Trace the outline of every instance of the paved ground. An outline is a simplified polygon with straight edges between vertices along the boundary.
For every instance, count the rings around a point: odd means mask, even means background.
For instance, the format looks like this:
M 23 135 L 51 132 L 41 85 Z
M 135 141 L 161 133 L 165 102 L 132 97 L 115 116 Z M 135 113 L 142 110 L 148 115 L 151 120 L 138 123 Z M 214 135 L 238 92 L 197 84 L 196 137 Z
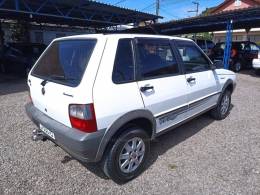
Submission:
M 27 118 L 24 111 L 24 106 L 28 99 L 25 85 L 21 82 L 0 83 L 0 194 L 122 194 L 249 194 L 260 195 L 260 78 L 248 72 L 238 75 L 238 85 L 233 97 L 233 106 L 230 116 L 223 121 L 214 121 L 206 115 L 200 117 L 159 138 L 152 146 L 152 154 L 147 169 L 141 176 L 130 182 L 120 186 L 105 178 L 96 166 L 90 165 L 83 165 L 71 158 L 61 149 L 50 142 L 41 142 L 35 143 L 30 140 L 31 132 L 35 127 Z

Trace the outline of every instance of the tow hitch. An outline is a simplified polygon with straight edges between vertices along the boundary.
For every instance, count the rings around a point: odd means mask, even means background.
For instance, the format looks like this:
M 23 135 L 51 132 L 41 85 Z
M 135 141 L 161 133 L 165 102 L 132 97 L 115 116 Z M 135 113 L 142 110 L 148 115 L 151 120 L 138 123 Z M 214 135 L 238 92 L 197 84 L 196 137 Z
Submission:
M 33 141 L 37 141 L 41 140 L 42 141 L 46 141 L 47 139 L 45 135 L 43 134 L 44 133 L 39 130 L 33 130 L 32 134 L 33 132 L 32 139 Z

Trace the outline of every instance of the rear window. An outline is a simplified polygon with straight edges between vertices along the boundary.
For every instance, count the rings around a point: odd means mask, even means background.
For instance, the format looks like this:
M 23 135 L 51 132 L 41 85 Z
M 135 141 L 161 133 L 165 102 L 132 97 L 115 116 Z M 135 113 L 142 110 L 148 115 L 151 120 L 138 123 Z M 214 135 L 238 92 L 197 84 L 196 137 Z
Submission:
M 134 65 L 133 56 L 131 39 L 122 39 L 120 40 L 119 40 L 116 54 L 113 72 L 112 78 L 113 82 L 117 84 L 122 83 L 130 82 L 134 80 Z
M 47 50 L 44 54 L 39 60 L 32 72 L 32 75 L 48 80 L 67 85 L 77 86 L 80 82 L 82 78 L 84 72 L 88 63 L 96 43 L 95 39 L 87 40 L 73 40 L 55 41 Z

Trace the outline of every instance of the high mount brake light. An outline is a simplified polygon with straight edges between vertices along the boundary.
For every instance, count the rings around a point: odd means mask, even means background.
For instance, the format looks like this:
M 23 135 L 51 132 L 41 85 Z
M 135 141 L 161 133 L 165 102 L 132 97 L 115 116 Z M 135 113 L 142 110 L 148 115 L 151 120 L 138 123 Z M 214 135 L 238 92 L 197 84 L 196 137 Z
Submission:
M 69 114 L 70 120 L 72 127 L 84 132 L 89 133 L 97 131 L 97 126 L 94 108 L 94 105 L 92 104 L 86 104 L 88 105 L 82 104 L 72 104 L 70 105 L 69 106 Z

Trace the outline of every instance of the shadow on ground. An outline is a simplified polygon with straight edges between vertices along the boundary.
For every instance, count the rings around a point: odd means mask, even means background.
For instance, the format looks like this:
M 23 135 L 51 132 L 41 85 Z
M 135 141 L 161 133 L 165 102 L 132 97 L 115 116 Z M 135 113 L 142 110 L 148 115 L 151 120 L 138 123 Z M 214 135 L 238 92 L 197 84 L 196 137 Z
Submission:
M 150 155 L 148 161 L 146 165 L 146 171 L 158 158 L 158 157 L 162 155 L 169 150 L 169 149 L 174 147 L 180 143 L 188 139 L 215 121 L 208 114 L 204 114 L 204 115 L 198 117 L 182 125 L 177 128 L 170 131 L 160 136 L 154 141 L 151 144 L 151 148 Z M 98 164 L 92 163 L 80 163 L 84 166 L 90 171 L 99 177 L 103 179 L 108 179 L 103 172 Z M 66 163 L 72 160 L 76 160 L 71 157 L 67 156 L 66 155 L 62 161 L 62 163 Z M 233 106 L 232 104 L 231 108 L 232 110 Z
M 257 72 L 253 69 L 249 69 L 251 70 L 243 70 L 238 73 L 240 74 L 249 75 L 253 77 L 260 78 L 260 73 L 255 73 Z

